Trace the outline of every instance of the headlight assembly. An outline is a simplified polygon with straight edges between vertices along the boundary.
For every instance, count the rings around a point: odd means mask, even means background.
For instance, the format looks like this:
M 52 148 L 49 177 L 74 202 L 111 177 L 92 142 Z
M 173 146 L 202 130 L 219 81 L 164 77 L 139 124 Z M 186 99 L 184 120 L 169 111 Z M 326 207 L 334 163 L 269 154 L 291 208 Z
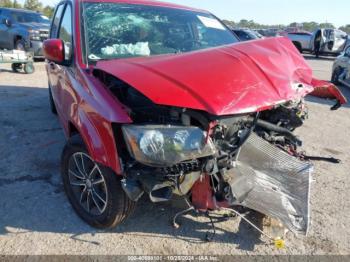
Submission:
M 152 125 L 139 126 L 133 125 L 127 125 L 122 127 L 124 137 L 128 147 L 128 151 L 134 159 L 143 164 L 151 166 L 172 166 L 181 162 L 208 156 L 215 154 L 215 147 L 211 140 L 206 141 L 206 133 L 199 128 L 195 127 L 170 126 Z

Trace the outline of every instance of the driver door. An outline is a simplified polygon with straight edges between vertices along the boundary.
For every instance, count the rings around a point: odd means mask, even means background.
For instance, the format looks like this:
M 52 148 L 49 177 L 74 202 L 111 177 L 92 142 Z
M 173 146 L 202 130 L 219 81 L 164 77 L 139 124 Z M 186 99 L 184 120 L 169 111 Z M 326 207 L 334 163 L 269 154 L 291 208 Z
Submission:
M 55 62 L 48 61 L 47 65 L 46 65 L 48 73 L 49 83 L 51 91 L 52 96 L 54 100 L 54 101 L 58 101 L 58 87 L 57 89 L 58 83 L 58 77 L 62 70 L 61 66 L 54 63 Z M 61 18 L 65 5 L 66 4 L 60 4 L 56 9 L 56 10 L 51 27 L 50 36 L 51 40 L 52 39 L 58 38 L 58 31 L 60 24 Z M 61 106 L 56 102 L 55 104 L 57 109 Z
M 321 29 L 322 31 L 321 51 L 324 52 L 332 52 L 332 51 L 334 44 L 334 30 L 330 29 Z
M 344 56 L 344 66 L 346 73 L 345 82 L 347 86 L 350 86 L 350 47 L 349 45 L 345 51 Z
M 331 51 L 333 52 L 337 52 L 341 53 L 343 51 L 347 41 L 347 34 L 339 30 L 334 30 L 334 35 L 333 33 L 334 39 L 333 38 L 334 44 Z
M 312 35 L 310 43 L 310 49 L 311 51 L 315 51 L 315 44 L 316 38 L 318 34 L 321 34 L 320 50 L 323 51 L 324 51 L 324 47 L 327 39 L 326 37 L 327 31 L 324 29 L 318 29 L 312 33 Z

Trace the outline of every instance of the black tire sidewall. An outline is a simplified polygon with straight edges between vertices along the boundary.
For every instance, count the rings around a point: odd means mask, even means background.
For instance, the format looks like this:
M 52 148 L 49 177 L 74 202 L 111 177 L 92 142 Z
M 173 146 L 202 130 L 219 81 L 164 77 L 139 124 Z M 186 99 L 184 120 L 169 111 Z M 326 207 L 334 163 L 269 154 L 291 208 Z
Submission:
M 299 53 L 303 53 L 302 47 L 300 43 L 296 42 L 293 42 L 294 46 L 296 47 L 299 52 Z
M 341 72 L 341 68 L 339 67 L 337 67 L 333 72 L 331 79 L 331 81 L 332 83 L 337 85 L 340 84 L 339 81 L 339 77 Z
M 34 65 L 32 63 L 28 63 L 24 65 L 24 69 L 25 73 L 30 74 L 34 73 L 35 71 Z
M 19 63 L 13 63 L 12 65 L 11 63 L 11 68 L 13 72 L 19 73 L 22 68 L 21 66 L 23 65 Z
M 80 218 L 82 218 L 85 222 L 94 227 L 104 229 L 112 228 L 123 221 L 126 217 L 125 211 L 128 211 L 127 205 L 129 200 L 126 195 L 121 186 L 120 179 L 118 179 L 116 174 L 109 169 L 101 165 L 99 167 L 105 180 L 108 194 L 107 206 L 105 211 L 101 215 L 97 216 L 88 213 L 80 204 L 73 192 L 69 182 L 68 171 L 69 159 L 74 153 L 81 152 L 89 155 L 84 145 L 80 136 L 73 136 L 67 143 L 63 151 L 61 159 L 61 173 L 65 191 L 72 206 Z

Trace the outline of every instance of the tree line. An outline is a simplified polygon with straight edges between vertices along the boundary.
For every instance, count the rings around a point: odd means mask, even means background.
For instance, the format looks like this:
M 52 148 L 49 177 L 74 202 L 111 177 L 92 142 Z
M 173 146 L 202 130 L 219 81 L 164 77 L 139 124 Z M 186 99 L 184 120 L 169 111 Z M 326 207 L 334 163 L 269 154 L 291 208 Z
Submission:
M 49 18 L 52 17 L 54 11 L 54 7 L 47 5 L 44 6 L 39 0 L 25 0 L 24 4 L 23 5 L 16 0 L 0 0 L 0 7 L 15 8 L 24 9 L 41 12 L 42 13 Z
M 307 22 L 299 23 L 295 22 L 288 25 L 279 24 L 273 25 L 266 25 L 257 23 L 255 22 L 256 21 L 243 19 L 238 22 L 236 22 L 228 20 L 224 20 L 224 23 L 230 27 L 235 28 L 240 28 L 261 29 L 278 28 L 282 30 L 287 27 L 297 27 L 303 30 L 311 32 L 319 28 L 337 28 L 331 23 L 327 23 Z M 349 34 L 350 34 L 350 24 L 346 25 L 345 25 L 338 28 L 339 29 Z

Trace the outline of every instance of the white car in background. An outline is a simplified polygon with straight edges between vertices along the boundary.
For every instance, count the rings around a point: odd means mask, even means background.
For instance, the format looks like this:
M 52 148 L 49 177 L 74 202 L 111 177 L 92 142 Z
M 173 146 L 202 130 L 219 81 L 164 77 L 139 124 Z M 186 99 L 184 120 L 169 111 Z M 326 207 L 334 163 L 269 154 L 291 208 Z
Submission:
M 321 41 L 320 54 L 333 55 L 339 55 L 344 51 L 344 47 L 349 44 L 349 39 L 348 35 L 344 32 L 340 30 L 336 29 L 318 29 L 311 33 L 304 31 L 292 32 L 287 34 L 287 36 L 301 53 L 305 51 L 310 52 L 315 52 L 315 39 L 319 33 L 321 37 Z
M 335 84 L 342 84 L 347 86 L 350 87 L 350 45 L 345 48 L 345 50 L 341 55 L 337 57 L 334 63 L 332 72 L 332 82 Z

